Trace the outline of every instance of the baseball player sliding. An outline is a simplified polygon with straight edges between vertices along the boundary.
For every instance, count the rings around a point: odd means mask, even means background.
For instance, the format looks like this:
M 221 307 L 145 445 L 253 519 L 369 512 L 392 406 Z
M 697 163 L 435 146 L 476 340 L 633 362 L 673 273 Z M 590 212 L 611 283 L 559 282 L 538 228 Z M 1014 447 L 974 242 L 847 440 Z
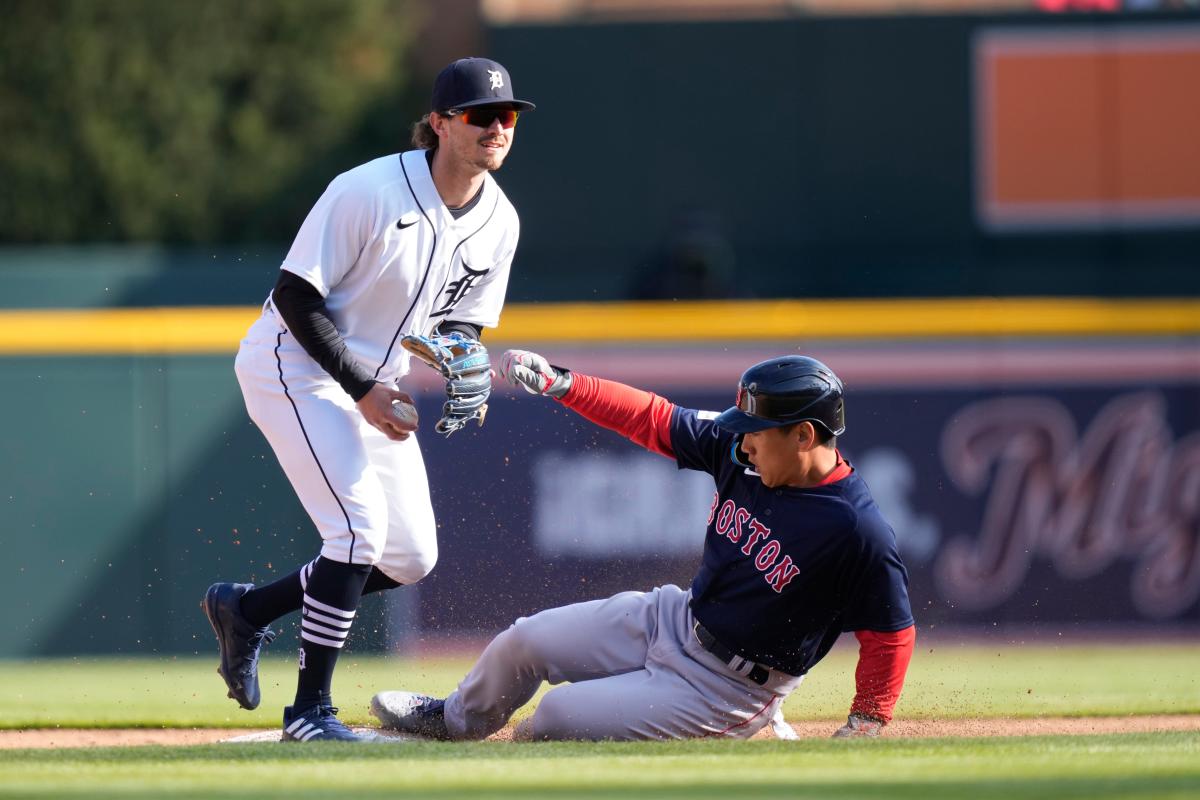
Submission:
M 279 279 L 240 347 L 235 366 L 250 417 L 262 431 L 324 542 L 316 559 L 270 585 L 216 583 L 201 604 L 219 640 L 221 674 L 233 699 L 249 710 L 260 704 L 257 663 L 261 646 L 274 638 L 267 625 L 291 611 L 302 609 L 298 686 L 294 703 L 283 711 L 284 740 L 360 739 L 337 719 L 330 692 L 335 663 L 351 629 L 361 595 L 420 581 L 436 564 L 437 542 L 426 473 L 415 434 L 417 421 L 410 397 L 395 385 L 408 371 L 410 351 L 438 365 L 447 379 L 447 400 L 435 430 L 448 435 L 474 420 L 482 425 L 492 377 L 486 351 L 477 341 L 483 327 L 497 326 L 518 235 L 518 215 L 489 173 L 501 166 L 512 144 L 518 113 L 535 107 L 514 97 L 508 72 L 493 60 L 472 58 L 455 61 L 437 76 L 430 112 L 413 127 L 414 150 L 373 160 L 336 177 L 309 213 L 283 263 Z
M 518 621 L 491 642 L 456 690 L 443 700 L 405 691 L 385 691 L 373 697 L 372 710 L 386 728 L 442 739 L 480 739 L 500 729 L 546 680 L 559 686 L 549 691 L 517 736 L 540 739 L 649 739 L 717 736 L 747 738 L 778 717 L 778 708 L 844 631 L 854 631 L 860 643 L 856 693 L 847 722 L 834 736 L 875 736 L 891 718 L 913 649 L 915 630 L 907 593 L 907 576 L 891 530 L 861 479 L 835 446 L 845 428 L 842 383 L 825 365 L 809 357 L 787 356 L 756 364 L 742 375 L 734 406 L 720 414 L 681 408 L 658 396 L 617 383 L 555 367 L 539 354 L 514 349 L 503 354 L 501 376 L 532 393 L 550 396 L 582 416 L 686 467 L 710 473 L 716 484 L 699 571 L 687 591 L 671 585 L 548 610 Z

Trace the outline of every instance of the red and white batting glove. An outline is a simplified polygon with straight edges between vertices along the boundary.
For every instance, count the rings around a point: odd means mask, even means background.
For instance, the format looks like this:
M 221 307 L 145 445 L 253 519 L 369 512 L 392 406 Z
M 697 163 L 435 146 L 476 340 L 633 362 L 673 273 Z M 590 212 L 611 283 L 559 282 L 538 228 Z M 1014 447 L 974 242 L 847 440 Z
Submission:
M 553 366 L 542 356 L 529 350 L 506 350 L 501 358 L 499 375 L 513 385 L 523 388 L 529 393 L 559 398 L 565 395 L 571 384 L 571 376 L 570 372 Z
M 882 720 L 859 714 L 853 713 L 849 715 L 847 723 L 840 728 L 833 734 L 833 738 L 868 737 L 877 737 L 885 724 Z

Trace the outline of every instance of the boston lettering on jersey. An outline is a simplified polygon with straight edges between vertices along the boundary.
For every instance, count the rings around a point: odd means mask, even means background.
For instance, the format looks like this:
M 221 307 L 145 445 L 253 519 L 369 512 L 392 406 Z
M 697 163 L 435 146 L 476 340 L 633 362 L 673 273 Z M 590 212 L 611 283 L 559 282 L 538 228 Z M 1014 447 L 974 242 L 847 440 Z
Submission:
M 712 525 L 716 514 L 716 532 L 735 544 L 741 542 L 745 533 L 745 540 L 739 551 L 748 557 L 752 555 L 756 546 L 761 543 L 753 562 L 771 588 L 778 594 L 800 571 L 789 554 L 779 559 L 782 547 L 779 541 L 771 538 L 771 530 L 756 518 L 747 510 L 736 505 L 733 500 L 727 500 L 716 513 L 721 494 L 715 493 L 707 524 Z

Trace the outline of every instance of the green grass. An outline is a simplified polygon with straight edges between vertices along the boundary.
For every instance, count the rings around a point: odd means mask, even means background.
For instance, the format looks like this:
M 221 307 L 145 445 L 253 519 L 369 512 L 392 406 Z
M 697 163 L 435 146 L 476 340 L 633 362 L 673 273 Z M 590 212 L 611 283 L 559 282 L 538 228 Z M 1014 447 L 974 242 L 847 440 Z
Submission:
M 940 798 L 1192 798 L 1200 788 L 1200 733 L 974 740 L 935 740 L 699 742 L 630 744 L 463 744 L 407 743 L 383 745 L 213 745 L 183 748 L 115 748 L 78 751 L 0 751 L 0 796 L 55 797 L 120 797 L 373 798 L 396 797 L 545 798 L 566 796 L 588 798 L 837 798 L 870 797 L 935 799 Z
M 915 798 L 1192 798 L 1200 796 L 1200 732 L 979 739 L 913 739 L 642 743 L 397 743 L 361 746 L 264 744 L 0 751 L 0 797 L 330 798 L 334 797 L 595 798 Z M 1055 715 L 1200 714 L 1200 645 L 1054 646 L 1026 644 L 930 646 L 919 643 L 897 716 L 930 719 Z M 12 728 L 64 726 L 274 727 L 294 685 L 294 665 L 281 653 L 271 653 L 263 665 L 264 705 L 256 712 L 239 711 L 226 697 L 212 658 L 137 660 L 78 659 L 0 663 L 0 726 Z M 469 659 L 356 658 L 348 652 L 338 670 L 334 693 L 347 722 L 367 722 L 366 705 L 374 691 L 402 686 L 444 695 L 470 665 Z M 836 649 L 790 698 L 786 711 L 791 719 L 834 719 L 843 716 L 853 692 L 854 649 Z
M 897 714 L 909 719 L 1200 713 L 1200 644 L 1097 646 L 963 645 L 929 647 L 918 645 Z M 277 724 L 282 706 L 289 702 L 294 688 L 294 663 L 279 654 L 268 654 L 262 666 L 263 704 L 256 712 L 244 712 L 224 696 L 224 685 L 215 673 L 215 658 L 142 660 L 72 659 L 29 662 L 0 662 L 0 728 L 53 727 L 270 727 Z M 347 652 L 339 666 L 333 693 L 346 721 L 365 723 L 370 696 L 381 689 L 409 688 L 441 695 L 453 689 L 472 662 L 468 659 L 413 660 L 382 657 L 356 658 Z M 843 716 L 853 694 L 854 649 L 838 648 L 809 675 L 784 708 L 790 719 L 833 719 Z

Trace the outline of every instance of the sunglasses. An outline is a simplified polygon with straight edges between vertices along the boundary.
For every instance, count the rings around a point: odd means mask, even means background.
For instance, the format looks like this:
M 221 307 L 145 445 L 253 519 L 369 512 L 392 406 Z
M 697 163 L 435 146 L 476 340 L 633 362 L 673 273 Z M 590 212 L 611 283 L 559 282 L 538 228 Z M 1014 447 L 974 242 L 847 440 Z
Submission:
M 502 128 L 509 129 L 514 128 L 520 112 L 510 108 L 482 107 L 474 107 L 465 109 L 453 109 L 446 112 L 447 116 L 460 116 L 464 122 L 475 127 L 484 128 L 490 127 L 495 120 L 499 120 Z

